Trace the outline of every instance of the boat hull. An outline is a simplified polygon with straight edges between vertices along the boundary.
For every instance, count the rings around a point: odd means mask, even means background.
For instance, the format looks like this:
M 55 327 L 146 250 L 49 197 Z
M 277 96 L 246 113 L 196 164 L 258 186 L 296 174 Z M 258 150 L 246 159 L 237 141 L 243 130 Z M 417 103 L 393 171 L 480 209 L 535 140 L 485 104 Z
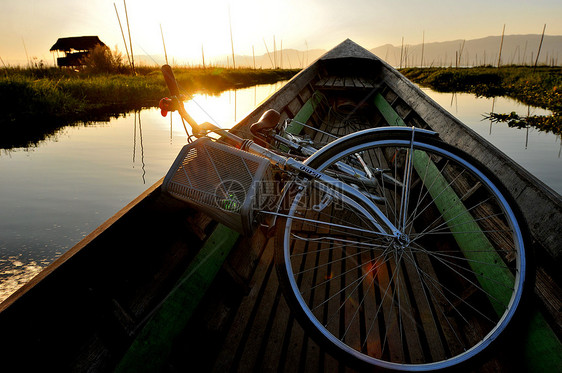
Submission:
M 183 284 L 186 273 L 202 248 L 212 244 L 217 223 L 198 211 L 162 193 L 159 181 L 61 257 L 0 305 L 1 352 L 3 360 L 23 367 L 36 366 L 81 371 L 127 370 L 123 363 L 141 336 L 162 307 Z M 372 54 L 348 39 L 301 72 L 275 94 L 237 124 L 232 131 L 246 138 L 253 138 L 248 128 L 267 110 L 273 108 L 281 113 L 281 119 L 298 118 L 322 128 L 323 119 L 334 109 L 351 117 L 360 111 L 371 116 L 370 126 L 391 126 L 373 103 L 375 95 L 380 95 L 400 116 L 406 125 L 437 131 L 442 139 L 468 152 L 496 173 L 515 198 L 527 221 L 540 258 L 537 288 L 545 291 L 540 301 L 544 309 L 553 309 L 554 321 L 549 325 L 556 334 L 561 330 L 554 303 L 560 288 L 551 269 L 562 262 L 559 228 L 562 224 L 562 203 L 559 196 L 443 109 L 394 69 Z M 233 243 L 215 276 L 197 299 L 195 311 L 188 319 L 177 316 L 182 328 L 173 328 L 163 336 L 175 343 L 165 346 L 159 369 L 180 369 L 261 371 L 265 370 L 292 371 L 299 367 L 306 371 L 323 370 L 345 364 L 333 358 L 311 340 L 295 321 L 281 295 L 273 267 L 273 242 L 269 231 L 260 230 L 252 237 L 230 237 Z M 509 361 L 498 355 L 487 365 L 490 370 L 505 368 Z M 334 129 L 334 134 L 343 135 L 358 129 L 348 125 Z M 131 370 L 147 368 L 153 359 L 148 355 Z M 166 329 L 156 325 L 155 330 Z

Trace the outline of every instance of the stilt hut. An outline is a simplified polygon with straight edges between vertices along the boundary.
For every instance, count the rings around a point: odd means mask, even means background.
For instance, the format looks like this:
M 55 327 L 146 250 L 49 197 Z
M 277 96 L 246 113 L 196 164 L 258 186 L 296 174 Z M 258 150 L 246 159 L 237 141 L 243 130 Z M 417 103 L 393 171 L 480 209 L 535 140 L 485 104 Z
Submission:
M 60 67 L 71 67 L 83 65 L 84 58 L 87 57 L 96 46 L 106 47 L 106 45 L 100 40 L 98 36 L 81 36 L 77 37 L 71 37 L 59 38 L 55 44 L 50 49 L 51 52 L 64 52 L 65 56 L 57 58 L 57 65 Z

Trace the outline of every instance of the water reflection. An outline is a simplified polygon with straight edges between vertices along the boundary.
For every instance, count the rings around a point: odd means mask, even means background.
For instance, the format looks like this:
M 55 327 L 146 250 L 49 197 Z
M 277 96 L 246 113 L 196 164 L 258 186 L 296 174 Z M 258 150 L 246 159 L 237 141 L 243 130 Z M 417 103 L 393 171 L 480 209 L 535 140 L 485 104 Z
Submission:
M 562 115 L 556 113 L 549 115 L 530 115 L 530 107 L 526 115 L 521 115 L 513 111 L 509 114 L 503 113 L 497 113 L 493 111 L 487 115 L 485 115 L 485 119 L 490 120 L 490 123 L 506 123 L 509 127 L 523 129 L 535 128 L 540 131 L 551 133 L 560 136 L 562 133 Z
M 30 148 L 14 148 L 0 152 L 0 207 L 0 297 L 1 301 L 124 206 L 165 175 L 169 167 L 186 141 L 187 135 L 176 113 L 164 119 L 157 108 L 133 112 L 102 122 L 69 126 L 59 130 L 54 136 Z M 185 106 L 198 122 L 212 121 L 227 129 L 254 108 L 257 102 L 263 100 L 280 88 L 283 83 L 224 92 L 220 95 L 196 94 Z
M 546 132 L 533 127 L 513 128 L 506 123 L 493 123 L 483 118 L 491 112 L 502 113 L 509 113 L 514 112 L 521 117 L 544 116 L 552 115 L 549 111 L 524 105 L 512 99 L 503 97 L 487 98 L 476 98 L 473 94 L 463 93 L 439 93 L 423 87 L 424 92 L 468 126 L 553 189 L 557 193 L 562 194 L 562 159 L 560 158 L 562 143 L 560 135 L 550 132 Z
M 133 168 L 134 168 L 135 163 L 137 135 L 137 115 L 138 117 L 138 131 L 140 143 L 141 159 L 142 176 L 143 184 L 146 184 L 146 180 L 145 178 L 146 174 L 144 158 L 143 135 L 142 137 L 141 111 L 134 111 L 134 125 L 133 148 L 133 154 L 132 158 Z
M 495 104 L 496 98 L 497 97 L 493 97 L 492 100 L 492 107 L 490 113 L 493 113 L 494 111 Z M 493 123 L 490 119 L 489 135 L 490 134 L 491 136 L 492 131 L 492 127 Z
M 40 272 L 44 267 L 48 265 L 50 261 L 48 260 L 39 261 L 33 260 L 26 262 L 21 261 L 18 256 L 9 256 L 4 258 L 0 258 L 0 303 L 8 295 L 13 293 L 26 283 L 28 282 Z

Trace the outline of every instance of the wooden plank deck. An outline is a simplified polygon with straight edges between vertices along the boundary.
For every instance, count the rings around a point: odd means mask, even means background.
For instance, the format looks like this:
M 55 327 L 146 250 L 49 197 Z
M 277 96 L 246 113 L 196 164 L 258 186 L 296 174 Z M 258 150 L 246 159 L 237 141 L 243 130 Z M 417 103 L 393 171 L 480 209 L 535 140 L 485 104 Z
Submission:
M 330 355 L 313 341 L 294 318 L 281 293 L 273 262 L 274 238 L 267 238 L 266 233 L 260 231 L 251 240 L 243 239 L 237 246 L 199 306 L 191 321 L 182 333 L 176 338 L 174 348 L 165 368 L 169 371 L 242 372 L 341 372 L 352 373 L 357 371 Z M 502 352 L 497 358 L 476 369 L 477 372 L 497 372 L 509 365 L 509 355 L 501 360 Z M 419 345 L 412 344 L 409 353 L 413 356 L 422 355 L 415 352 Z M 401 348 L 393 348 L 394 353 L 403 353 Z M 378 347 L 375 342 L 370 348 Z M 248 256 L 249 247 L 252 254 Z
M 327 89 L 360 89 L 367 88 L 371 89 L 376 86 L 373 80 L 362 77 L 351 76 L 341 77 L 328 76 L 323 78 L 316 83 L 316 88 Z
M 264 232 L 258 232 L 252 239 L 239 244 L 228 260 L 227 269 L 221 272 L 207 295 L 201 303 L 193 319 L 177 342 L 169 363 L 174 370 L 191 369 L 195 371 L 222 372 L 320 372 L 341 371 L 354 372 L 350 368 L 339 362 L 314 343 L 293 317 L 281 293 L 273 263 L 274 239 L 265 237 Z M 251 250 L 256 256 L 246 257 L 247 244 L 251 246 Z M 233 273 L 244 283 L 232 281 Z

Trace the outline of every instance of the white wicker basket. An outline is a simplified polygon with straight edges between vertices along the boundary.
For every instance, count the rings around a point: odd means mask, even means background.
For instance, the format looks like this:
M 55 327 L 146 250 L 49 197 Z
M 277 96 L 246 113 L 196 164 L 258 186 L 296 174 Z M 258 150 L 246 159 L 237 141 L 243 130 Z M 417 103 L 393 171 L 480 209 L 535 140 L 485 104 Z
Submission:
M 273 195 L 268 190 L 271 183 L 271 169 L 269 160 L 232 147 L 214 141 L 208 138 L 202 138 L 184 146 L 165 177 L 162 188 L 171 195 L 196 207 L 221 223 L 244 234 L 251 234 L 256 226 L 256 213 L 262 208 L 268 204 Z

